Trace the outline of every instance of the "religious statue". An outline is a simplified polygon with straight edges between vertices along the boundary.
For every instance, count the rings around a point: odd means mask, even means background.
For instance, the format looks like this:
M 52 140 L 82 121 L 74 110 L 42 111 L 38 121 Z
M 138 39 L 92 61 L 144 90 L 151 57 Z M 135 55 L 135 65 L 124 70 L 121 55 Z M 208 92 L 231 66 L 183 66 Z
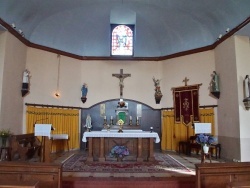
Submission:
M 245 79 L 244 79 L 245 93 L 245 98 L 249 98 L 250 96 L 250 80 L 249 75 L 246 75 Z
M 91 121 L 91 117 L 89 113 L 86 118 L 86 123 L 84 127 L 86 127 L 88 132 L 91 130 L 92 126 Z
M 212 79 L 210 88 L 211 92 L 211 94 L 217 98 L 221 97 L 220 96 L 219 80 L 219 75 L 215 72 L 217 71 L 213 71 Z
M 86 83 L 85 82 L 82 86 L 81 91 L 82 91 L 82 95 L 81 99 L 83 103 L 85 103 L 87 99 L 87 97 L 88 87 Z
M 22 96 L 25 96 L 29 91 L 29 80 L 31 76 L 30 75 L 30 70 L 29 72 L 26 68 L 25 71 L 23 73 L 23 79 L 22 88 L 21 93 L 22 91 Z
M 250 80 L 249 75 L 246 75 L 245 79 L 244 80 L 245 97 L 243 101 L 244 104 L 246 109 L 249 110 L 250 108 Z
M 163 96 L 160 89 L 160 80 L 159 79 L 155 79 L 155 77 L 153 77 L 154 84 L 155 88 L 155 96 L 156 104 L 159 104 L 162 97 Z

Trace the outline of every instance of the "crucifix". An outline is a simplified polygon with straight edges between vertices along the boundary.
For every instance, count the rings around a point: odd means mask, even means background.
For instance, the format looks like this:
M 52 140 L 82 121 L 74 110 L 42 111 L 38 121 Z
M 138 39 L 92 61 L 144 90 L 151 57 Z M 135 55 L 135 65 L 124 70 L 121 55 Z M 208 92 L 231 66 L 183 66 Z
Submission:
M 186 76 L 185 79 L 182 81 L 185 82 L 185 86 L 187 86 L 187 81 L 188 83 L 189 79 L 188 80 Z
M 123 81 L 126 77 L 130 77 L 132 75 L 130 74 L 123 74 L 123 69 L 120 69 L 120 74 L 112 74 L 112 76 L 117 78 L 121 81 L 119 82 L 120 90 L 120 98 L 124 97 L 123 96 L 123 91 L 124 85 Z

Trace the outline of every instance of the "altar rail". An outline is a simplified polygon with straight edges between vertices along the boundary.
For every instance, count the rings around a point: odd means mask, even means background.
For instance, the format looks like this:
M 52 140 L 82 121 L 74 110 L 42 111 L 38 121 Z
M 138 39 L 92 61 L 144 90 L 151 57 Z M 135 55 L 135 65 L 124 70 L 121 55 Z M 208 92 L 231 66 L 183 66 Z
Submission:
M 241 182 L 250 181 L 250 162 L 245 162 L 235 163 L 229 162 L 231 163 L 209 163 L 195 164 L 196 168 L 196 187 L 199 188 L 215 188 L 226 187 L 229 183 L 234 182 Z
M 38 181 L 39 187 L 46 188 L 60 188 L 62 184 L 62 169 L 61 164 L 42 163 L 38 162 L 11 162 L 8 161 L 4 162 L 0 162 L 0 186 L 3 182 L 6 184 L 15 184 L 19 185 L 20 184 L 24 184 L 33 181 Z

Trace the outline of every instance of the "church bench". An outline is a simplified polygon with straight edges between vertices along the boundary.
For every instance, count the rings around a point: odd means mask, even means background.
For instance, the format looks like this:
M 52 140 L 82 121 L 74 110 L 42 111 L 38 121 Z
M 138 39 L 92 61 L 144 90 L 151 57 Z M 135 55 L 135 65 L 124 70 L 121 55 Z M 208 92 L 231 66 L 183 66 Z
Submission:
M 60 188 L 62 183 L 62 168 L 61 164 L 47 163 L 36 162 L 10 161 L 3 161 L 5 162 L 0 162 L 0 185 L 4 184 L 2 183 L 9 184 L 29 184 L 33 181 L 38 182 L 39 187 L 50 188 Z
M 1 181 L 0 184 L 0 188 L 39 188 L 39 181 L 27 181 L 23 182 L 15 181 L 10 181 L 12 182 L 8 181 L 4 180 L 5 181 Z
M 234 182 L 228 183 L 227 187 L 225 188 L 250 188 L 250 181 L 240 181 L 238 182 Z
M 12 135 L 10 138 L 11 157 L 11 160 L 16 160 L 18 154 L 18 159 L 22 161 L 24 161 L 31 158 L 36 156 L 37 157 L 39 156 L 41 147 L 41 143 L 38 139 L 34 134 L 35 133 L 30 133 L 28 134 Z
M 229 162 L 225 163 L 209 163 L 195 164 L 196 168 L 196 188 L 214 188 L 225 187 L 229 185 L 234 182 L 249 182 L 250 180 L 250 162 L 242 162 L 238 163 Z

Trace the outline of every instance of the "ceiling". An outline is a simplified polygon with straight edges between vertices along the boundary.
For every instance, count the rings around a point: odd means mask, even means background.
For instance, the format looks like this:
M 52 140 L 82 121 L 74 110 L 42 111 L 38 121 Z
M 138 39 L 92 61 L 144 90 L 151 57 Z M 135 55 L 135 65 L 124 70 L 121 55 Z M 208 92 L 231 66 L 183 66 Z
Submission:
M 250 36 L 250 27 L 248 23 L 250 15 L 250 0 L 149 0 L 39 0 L 0 0 L 0 19 L 10 26 L 14 23 L 16 27 L 14 29 L 17 33 L 21 30 L 25 39 L 34 44 L 85 57 L 110 57 L 110 23 L 135 24 L 135 32 L 134 57 L 160 57 L 197 49 L 212 45 L 218 41 L 218 37 L 226 35 L 231 32 L 236 31 L 240 34 Z M 238 31 L 234 30 L 243 24 L 247 26 Z M 0 30 L 8 29 L 3 23 Z

